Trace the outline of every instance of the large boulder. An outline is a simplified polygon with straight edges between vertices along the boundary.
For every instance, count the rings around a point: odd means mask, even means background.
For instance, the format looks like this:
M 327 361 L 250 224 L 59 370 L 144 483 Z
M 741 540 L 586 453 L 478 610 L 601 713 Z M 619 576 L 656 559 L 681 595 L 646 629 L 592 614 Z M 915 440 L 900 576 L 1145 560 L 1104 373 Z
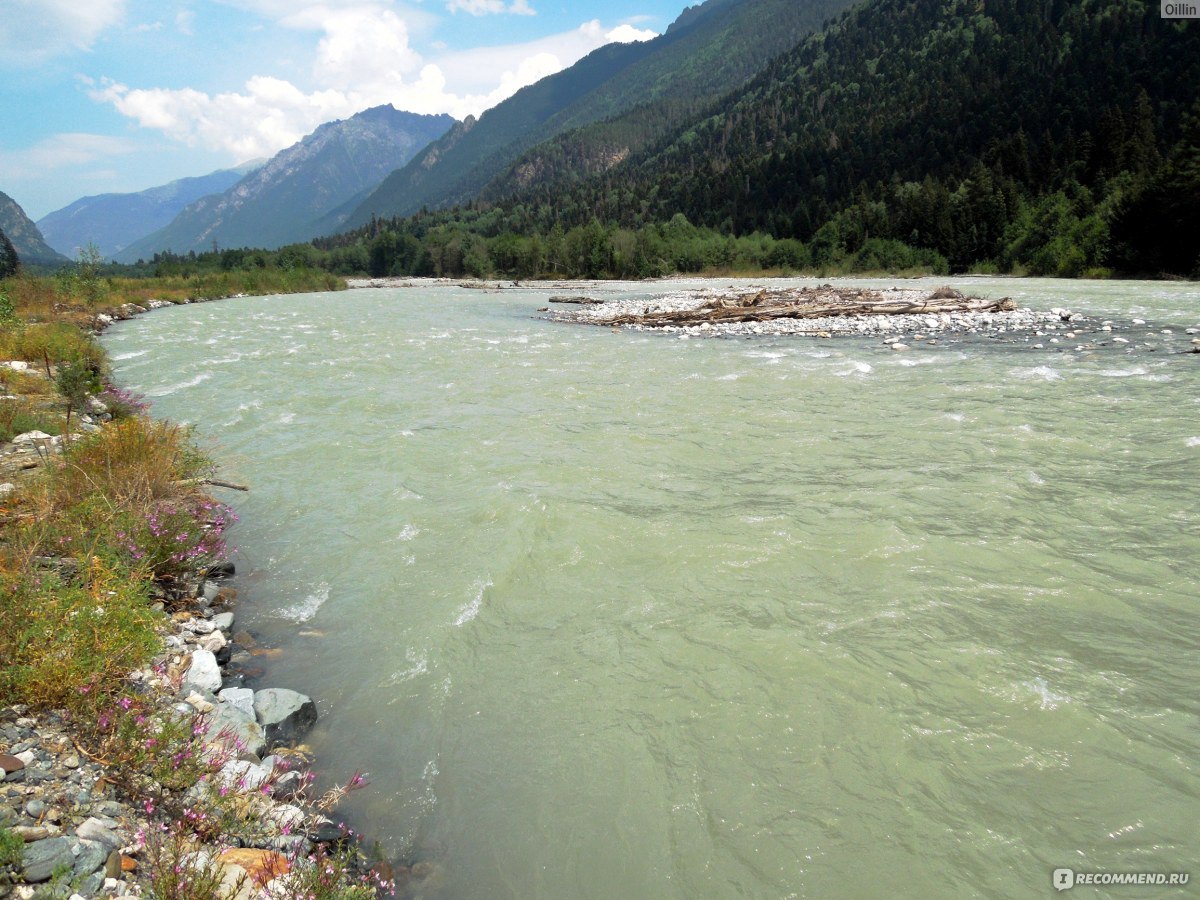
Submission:
M 67 872 L 74 870 L 75 857 L 72 851 L 70 838 L 62 837 L 55 837 L 26 844 L 23 850 L 22 868 L 24 880 L 31 884 L 48 881 L 56 870 Z
M 215 655 L 210 650 L 198 649 L 192 653 L 190 666 L 184 678 L 185 690 L 188 684 L 213 694 L 217 693 L 222 687 L 222 677 Z
M 223 743 L 238 750 L 243 750 L 260 758 L 267 750 L 267 739 L 263 729 L 252 715 L 233 703 L 219 701 L 205 716 L 208 740 Z
M 262 726 L 270 747 L 293 744 L 317 721 L 317 711 L 314 701 L 307 696 L 288 689 L 268 688 L 254 693 L 254 708 L 258 723 Z

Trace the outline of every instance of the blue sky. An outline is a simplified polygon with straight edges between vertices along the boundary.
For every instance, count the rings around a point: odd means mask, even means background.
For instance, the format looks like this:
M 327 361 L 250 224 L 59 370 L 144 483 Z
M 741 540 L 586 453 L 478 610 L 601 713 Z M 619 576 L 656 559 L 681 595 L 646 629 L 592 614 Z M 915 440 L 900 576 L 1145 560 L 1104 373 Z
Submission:
M 35 220 L 85 195 L 138 190 L 274 154 L 324 123 L 385 102 L 418 113 L 478 114 L 525 85 L 569 65 L 604 42 L 652 38 L 696 0 L 336 0 L 7 0 L 0 18 L 0 190 L 15 198 Z

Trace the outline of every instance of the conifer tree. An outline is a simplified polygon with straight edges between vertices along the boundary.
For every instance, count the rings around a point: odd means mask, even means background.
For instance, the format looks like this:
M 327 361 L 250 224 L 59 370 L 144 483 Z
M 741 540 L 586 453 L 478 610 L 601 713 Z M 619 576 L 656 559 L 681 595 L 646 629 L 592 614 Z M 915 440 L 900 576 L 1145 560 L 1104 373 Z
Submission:
M 0 230 L 0 277 L 8 277 L 18 273 L 21 263 L 15 248 L 10 240 L 4 232 Z

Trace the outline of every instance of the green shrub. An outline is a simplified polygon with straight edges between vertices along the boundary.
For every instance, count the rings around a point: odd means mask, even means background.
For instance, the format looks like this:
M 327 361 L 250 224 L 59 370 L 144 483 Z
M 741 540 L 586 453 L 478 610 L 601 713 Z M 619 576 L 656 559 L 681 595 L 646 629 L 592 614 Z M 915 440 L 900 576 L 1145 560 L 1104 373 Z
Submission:
M 23 856 L 24 839 L 7 827 L 0 826 L 0 867 L 16 866 L 21 863 Z
M 0 656 L 6 662 L 0 670 L 0 704 L 24 703 L 39 708 L 66 708 L 85 712 L 108 702 L 129 672 L 147 662 L 158 645 L 154 627 L 158 615 L 151 611 L 147 581 L 97 557 L 92 559 L 72 578 L 46 566 L 7 576 L 0 585 Z

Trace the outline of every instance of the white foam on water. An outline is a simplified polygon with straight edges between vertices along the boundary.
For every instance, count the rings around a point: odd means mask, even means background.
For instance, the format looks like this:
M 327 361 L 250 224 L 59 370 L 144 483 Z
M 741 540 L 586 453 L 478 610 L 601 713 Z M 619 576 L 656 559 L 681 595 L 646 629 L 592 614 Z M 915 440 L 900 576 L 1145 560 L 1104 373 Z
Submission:
M 164 397 L 197 385 L 211 378 L 211 373 L 203 372 L 186 381 L 147 392 L 147 395 L 153 397 Z
M 1031 470 L 1027 473 L 1027 477 L 1030 483 L 1037 485 L 1045 485 L 1045 480 L 1035 472 Z
M 1041 677 L 1037 677 L 1029 681 L 1022 682 L 1017 686 L 1021 689 L 1020 694 L 1024 695 L 1031 692 L 1039 698 L 1042 710 L 1056 710 L 1060 705 L 1069 701 L 1069 697 L 1051 690 L 1047 681 Z
M 139 357 L 148 354 L 150 350 L 140 350 L 138 351 L 130 351 L 113 355 L 112 357 L 113 361 L 122 361 Z
M 873 372 L 873 368 L 870 364 L 863 362 L 853 362 L 851 368 L 833 373 L 838 377 L 859 376 L 864 376 Z
M 329 598 L 330 594 L 330 584 L 322 582 L 315 590 L 298 603 L 278 611 L 278 616 L 293 622 L 302 623 L 310 621 Z
M 731 373 L 726 375 L 717 377 L 715 380 L 720 381 L 734 381 L 739 379 L 740 375 L 737 373 Z
M 278 418 L 279 423 L 284 424 L 292 424 L 296 418 L 296 414 L 293 412 L 286 412 L 281 414 Z
M 956 422 L 962 423 L 965 419 L 965 415 L 961 413 L 945 413 L 944 417 Z
M 385 686 L 406 682 L 425 674 L 428 672 L 428 657 L 426 651 L 416 652 L 410 648 L 406 652 L 406 660 L 409 664 L 407 667 L 392 673 L 385 682 Z
M 1194 436 L 1188 438 L 1185 443 L 1187 447 L 1200 447 L 1200 436 Z
M 1010 374 L 1014 377 L 1026 380 L 1034 380 L 1055 381 L 1063 379 L 1061 375 L 1056 369 L 1049 366 L 1039 366 L 1030 368 L 1018 368 L 1010 370 Z
M 421 532 L 415 525 L 408 523 L 403 528 L 394 540 L 407 542 L 412 540 Z
M 486 581 L 477 581 L 475 585 L 476 589 L 476 593 L 474 597 L 460 612 L 454 623 L 455 627 L 460 627 L 468 623 L 476 618 L 482 606 L 484 594 L 487 588 L 492 586 L 493 582 L 489 579 Z
M 1099 374 L 1104 377 L 1115 377 L 1113 378 L 1139 376 L 1147 374 L 1147 370 L 1141 366 L 1128 369 L 1118 369 L 1102 370 Z

